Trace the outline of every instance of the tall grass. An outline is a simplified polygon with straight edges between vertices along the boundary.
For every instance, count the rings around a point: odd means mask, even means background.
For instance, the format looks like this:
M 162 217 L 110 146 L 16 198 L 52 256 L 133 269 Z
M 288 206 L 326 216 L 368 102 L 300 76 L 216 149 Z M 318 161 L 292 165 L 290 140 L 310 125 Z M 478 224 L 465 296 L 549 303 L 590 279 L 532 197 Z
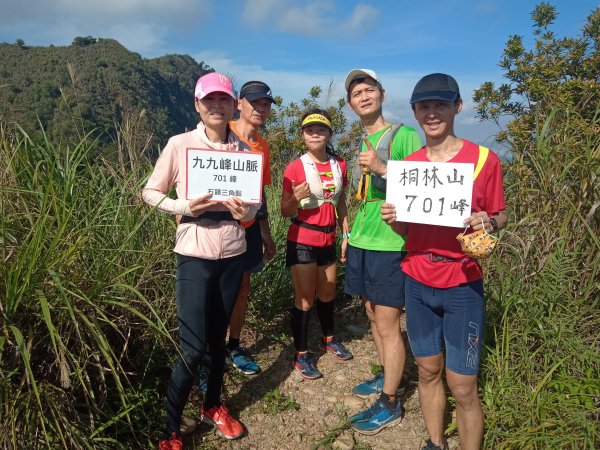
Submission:
M 159 394 L 164 375 L 176 355 L 172 240 L 175 224 L 170 216 L 154 212 L 139 200 L 139 193 L 151 166 L 141 158 L 123 158 L 120 165 L 95 158 L 95 143 L 86 136 L 75 146 L 56 147 L 46 140 L 34 143 L 23 130 L 0 129 L 0 221 L 0 449 L 124 449 L 153 447 L 163 418 L 164 401 Z M 536 131 L 530 148 L 520 149 L 507 169 L 506 185 L 512 224 L 504 234 L 498 253 L 487 264 L 488 301 L 487 344 L 482 370 L 482 392 L 486 418 L 485 448 L 497 449 L 598 448 L 599 391 L 600 219 L 598 116 L 588 129 L 573 125 L 574 111 L 555 111 Z M 294 302 L 290 274 L 284 263 L 285 237 L 289 221 L 279 215 L 280 174 L 274 174 L 274 185 L 268 190 L 271 228 L 280 252 L 254 279 L 249 324 L 267 336 Z
M 285 259 L 286 238 L 290 220 L 280 215 L 281 180 L 280 176 L 274 176 L 272 185 L 266 188 L 267 202 L 269 213 L 269 222 L 272 235 L 277 247 L 277 252 L 272 261 L 266 262 L 262 271 L 252 275 L 249 308 L 246 324 L 260 333 L 267 333 L 286 319 L 287 311 L 292 307 L 294 300 L 294 294 L 290 270 L 285 267 Z
M 156 420 L 140 417 L 157 410 L 156 388 L 142 385 L 150 379 L 144 376 L 162 356 L 155 348 L 162 348 L 161 342 L 170 340 L 169 328 L 162 320 L 172 308 L 172 285 L 168 236 L 174 225 L 161 215 L 152 213 L 138 198 L 143 171 L 136 167 L 123 177 L 102 160 L 91 160 L 90 155 L 95 144 L 86 137 L 74 147 L 56 148 L 48 141 L 34 143 L 22 129 L 11 134 L 3 127 L 0 131 L 0 157 L 4 162 L 0 179 L 0 287 L 0 331 L 0 449 L 69 448 L 132 448 L 132 443 L 147 441 L 148 424 Z
M 513 449 L 595 449 L 600 443 L 598 427 L 600 392 L 600 296 L 600 140 L 596 131 L 600 123 L 600 113 L 590 127 L 582 127 L 575 111 L 553 111 L 536 132 L 530 148 L 518 149 L 513 163 L 507 167 L 506 187 L 512 224 L 504 235 L 499 254 L 489 264 L 487 278 L 489 282 L 487 348 L 483 371 L 483 394 L 486 417 L 485 447 Z

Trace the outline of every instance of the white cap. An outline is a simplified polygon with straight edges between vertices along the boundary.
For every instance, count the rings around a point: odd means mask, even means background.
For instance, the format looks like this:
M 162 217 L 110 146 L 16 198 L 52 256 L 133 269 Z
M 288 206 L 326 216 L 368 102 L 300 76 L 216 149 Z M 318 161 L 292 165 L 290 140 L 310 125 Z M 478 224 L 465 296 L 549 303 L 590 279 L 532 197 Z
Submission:
M 367 69 L 353 69 L 347 74 L 345 81 L 345 88 L 347 92 L 350 86 L 350 85 L 355 79 L 368 77 L 371 78 L 380 84 L 381 83 L 376 74 L 373 70 Z

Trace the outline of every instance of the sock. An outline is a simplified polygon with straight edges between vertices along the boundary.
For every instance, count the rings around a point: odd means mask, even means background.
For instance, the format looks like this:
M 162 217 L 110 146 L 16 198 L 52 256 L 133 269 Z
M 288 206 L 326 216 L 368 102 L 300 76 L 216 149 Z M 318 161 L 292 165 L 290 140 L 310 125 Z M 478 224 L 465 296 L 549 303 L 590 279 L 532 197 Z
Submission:
M 317 298 L 316 304 L 317 308 L 317 312 L 321 327 L 323 336 L 333 336 L 334 332 L 334 301 L 324 302 Z
M 383 391 L 380 395 L 380 400 L 389 411 L 393 411 L 395 409 L 398 402 L 398 398 L 396 394 L 392 395 L 387 394 Z
M 308 351 L 308 331 L 309 315 L 310 311 L 304 311 L 294 307 L 292 310 L 292 331 L 294 342 L 295 347 L 297 352 L 303 352 Z
M 235 339 L 230 337 L 227 344 L 227 349 L 230 351 L 232 351 L 240 347 L 240 340 L 239 338 Z

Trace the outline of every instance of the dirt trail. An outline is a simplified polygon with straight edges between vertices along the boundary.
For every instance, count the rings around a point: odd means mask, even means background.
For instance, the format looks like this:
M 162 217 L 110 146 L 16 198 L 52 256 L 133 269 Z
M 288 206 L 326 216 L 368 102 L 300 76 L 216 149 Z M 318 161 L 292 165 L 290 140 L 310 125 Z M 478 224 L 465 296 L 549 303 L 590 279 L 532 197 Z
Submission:
M 302 380 L 292 367 L 293 345 L 288 338 L 275 338 L 276 333 L 256 339 L 247 331 L 241 342 L 249 348 L 263 369 L 262 373 L 249 377 L 232 370 L 226 374 L 226 402 L 235 417 L 239 417 L 248 430 L 247 436 L 235 441 L 227 441 L 218 436 L 215 431 L 201 423 L 193 432 L 185 437 L 185 449 L 216 449 L 305 450 L 319 449 L 360 450 L 375 449 L 421 450 L 426 435 L 418 401 L 415 364 L 409 349 L 406 374 L 408 379 L 407 388 L 402 398 L 406 411 L 403 421 L 398 425 L 388 428 L 373 436 L 360 435 L 344 425 L 346 418 L 377 400 L 375 396 L 364 401 L 352 395 L 351 390 L 356 383 L 371 377 L 370 364 L 376 362 L 376 353 L 362 305 L 354 300 L 337 309 L 336 326 L 339 336 L 355 356 L 351 361 L 342 362 L 318 349 L 319 332 L 316 314 L 311 319 L 310 347 L 318 359 L 317 365 L 324 377 L 317 380 Z M 185 416 L 198 420 L 197 407 L 200 401 L 199 394 L 195 389 Z M 450 449 L 457 448 L 456 436 L 449 439 Z M 282 327 L 280 333 L 290 334 L 290 330 Z

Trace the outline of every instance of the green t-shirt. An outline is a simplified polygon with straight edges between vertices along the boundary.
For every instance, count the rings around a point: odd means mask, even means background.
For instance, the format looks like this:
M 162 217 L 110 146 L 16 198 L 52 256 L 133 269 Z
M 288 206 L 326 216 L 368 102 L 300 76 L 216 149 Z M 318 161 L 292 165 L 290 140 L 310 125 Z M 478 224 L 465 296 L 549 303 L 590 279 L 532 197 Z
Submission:
M 394 232 L 390 226 L 381 219 L 380 209 L 386 195 L 369 184 L 368 201 L 362 201 L 353 224 L 349 244 L 356 248 L 381 251 L 403 251 L 405 241 L 401 236 Z M 415 129 L 403 125 L 398 131 L 392 142 L 392 160 L 401 160 L 422 147 L 422 141 Z M 366 137 L 374 147 L 387 127 Z M 361 151 L 366 151 L 366 146 L 363 142 Z

